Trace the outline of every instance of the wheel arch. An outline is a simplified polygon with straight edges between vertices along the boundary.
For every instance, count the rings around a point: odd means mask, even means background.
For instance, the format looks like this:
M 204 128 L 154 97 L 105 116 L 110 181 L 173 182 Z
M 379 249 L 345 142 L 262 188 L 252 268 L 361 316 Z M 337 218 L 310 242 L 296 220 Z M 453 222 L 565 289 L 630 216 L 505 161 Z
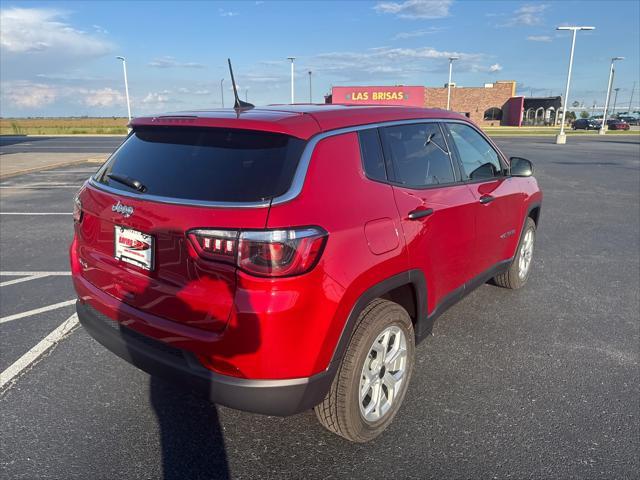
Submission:
M 408 311 L 415 329 L 416 343 L 420 337 L 418 330 L 422 324 L 421 320 L 427 317 L 427 288 L 424 273 L 418 269 L 411 269 L 389 277 L 370 287 L 361 294 L 353 306 L 348 316 L 330 362 L 329 369 L 339 366 L 346 351 L 352 335 L 357 325 L 358 319 L 361 313 L 369 303 L 377 298 L 384 298 L 397 303 Z

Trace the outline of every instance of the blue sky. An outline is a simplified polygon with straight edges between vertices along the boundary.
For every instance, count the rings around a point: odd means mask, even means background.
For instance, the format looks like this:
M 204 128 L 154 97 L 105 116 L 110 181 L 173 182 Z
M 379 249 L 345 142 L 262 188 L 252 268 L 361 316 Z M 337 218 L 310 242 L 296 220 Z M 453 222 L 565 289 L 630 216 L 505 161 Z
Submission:
M 570 101 L 581 101 L 587 106 L 604 103 L 610 57 L 623 55 L 627 59 L 617 64 L 616 85 L 619 89 L 618 103 L 628 103 L 634 81 L 640 83 L 640 1 L 531 1 L 389 0 L 368 2 L 272 2 L 266 1 L 208 2 L 134 1 L 2 2 L 0 22 L 1 116 L 126 115 L 121 64 L 114 56 L 126 55 L 133 115 L 220 106 L 220 81 L 223 77 L 226 106 L 230 105 L 231 94 L 225 59 L 231 56 L 242 97 L 257 105 L 289 102 L 289 66 L 286 56 L 296 56 L 296 101 L 309 101 L 308 70 L 312 71 L 314 101 L 319 102 L 332 85 L 395 84 L 439 86 L 447 82 L 448 56 L 454 54 L 462 58 L 455 64 L 454 81 L 463 86 L 477 86 L 497 80 L 516 80 L 523 95 L 563 94 L 570 47 L 570 32 L 556 32 L 555 26 L 568 24 L 595 25 L 596 31 L 578 33 Z M 640 84 L 636 84 L 635 99 L 640 98 Z

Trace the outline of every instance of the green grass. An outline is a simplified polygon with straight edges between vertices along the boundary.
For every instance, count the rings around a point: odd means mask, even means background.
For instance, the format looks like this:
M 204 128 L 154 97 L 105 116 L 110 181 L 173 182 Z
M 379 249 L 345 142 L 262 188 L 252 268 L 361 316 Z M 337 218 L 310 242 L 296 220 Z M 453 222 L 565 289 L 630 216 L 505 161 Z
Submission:
M 482 129 L 489 135 L 494 136 L 556 136 L 560 131 L 560 127 L 487 127 Z M 570 136 L 591 135 L 598 135 L 598 130 L 573 130 L 570 128 L 565 129 L 565 133 Z M 640 135 L 640 131 L 636 130 L 630 130 L 626 131 L 620 130 L 608 130 L 606 135 Z

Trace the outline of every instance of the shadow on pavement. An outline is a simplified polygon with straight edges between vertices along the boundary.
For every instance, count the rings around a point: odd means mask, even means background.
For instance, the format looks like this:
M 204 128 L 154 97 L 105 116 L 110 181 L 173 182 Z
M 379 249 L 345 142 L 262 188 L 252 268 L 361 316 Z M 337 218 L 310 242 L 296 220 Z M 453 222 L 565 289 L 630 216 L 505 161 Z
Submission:
M 162 452 L 162 469 L 165 480 L 202 479 L 221 480 L 230 478 L 224 441 L 215 405 L 200 399 L 156 377 L 150 377 L 150 401 L 159 423 Z

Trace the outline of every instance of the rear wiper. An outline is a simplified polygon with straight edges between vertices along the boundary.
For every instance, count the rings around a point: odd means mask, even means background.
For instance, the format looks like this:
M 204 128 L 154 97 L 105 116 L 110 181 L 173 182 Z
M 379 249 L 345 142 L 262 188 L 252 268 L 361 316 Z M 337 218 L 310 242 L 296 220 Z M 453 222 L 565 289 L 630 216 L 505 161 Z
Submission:
M 131 178 L 125 175 L 114 173 L 108 173 L 107 176 L 111 179 L 115 181 L 123 184 L 130 187 L 137 191 L 142 193 L 146 191 L 146 187 L 139 181 Z

